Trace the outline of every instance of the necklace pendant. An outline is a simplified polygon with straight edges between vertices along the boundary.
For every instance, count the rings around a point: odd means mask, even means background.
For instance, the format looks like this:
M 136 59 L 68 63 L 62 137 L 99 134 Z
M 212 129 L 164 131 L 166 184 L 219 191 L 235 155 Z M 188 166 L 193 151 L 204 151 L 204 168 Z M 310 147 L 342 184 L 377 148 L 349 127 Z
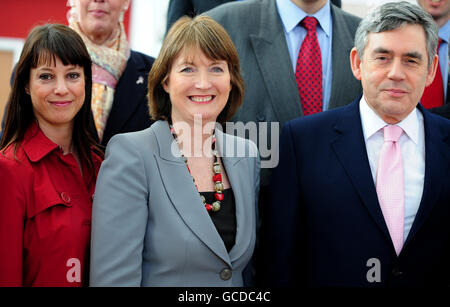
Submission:
M 218 162 L 214 162 L 213 166 L 213 170 L 215 174 L 220 174 L 221 172 L 220 164 Z
M 221 207 L 220 203 L 219 201 L 215 201 L 212 205 L 212 211 L 215 212 L 219 211 Z

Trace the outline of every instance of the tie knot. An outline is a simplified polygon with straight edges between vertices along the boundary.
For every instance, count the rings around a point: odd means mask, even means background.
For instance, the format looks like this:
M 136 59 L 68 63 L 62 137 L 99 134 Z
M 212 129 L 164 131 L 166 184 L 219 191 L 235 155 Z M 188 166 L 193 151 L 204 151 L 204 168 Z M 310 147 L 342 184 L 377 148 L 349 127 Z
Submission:
M 318 23 L 317 19 L 315 17 L 307 16 L 301 22 L 302 25 L 306 28 L 308 32 L 311 31 L 315 31 Z
M 383 128 L 384 134 L 384 139 L 385 143 L 386 141 L 397 142 L 403 132 L 403 129 L 400 127 L 396 125 L 388 125 Z

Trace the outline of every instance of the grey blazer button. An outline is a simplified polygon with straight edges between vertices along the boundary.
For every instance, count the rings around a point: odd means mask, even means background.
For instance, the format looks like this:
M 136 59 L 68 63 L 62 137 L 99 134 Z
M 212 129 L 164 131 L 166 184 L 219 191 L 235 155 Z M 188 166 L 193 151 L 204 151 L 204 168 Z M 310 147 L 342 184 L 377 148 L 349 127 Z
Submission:
M 232 277 L 232 273 L 230 269 L 226 268 L 227 269 L 223 269 L 220 274 L 220 278 L 223 280 L 228 280 Z

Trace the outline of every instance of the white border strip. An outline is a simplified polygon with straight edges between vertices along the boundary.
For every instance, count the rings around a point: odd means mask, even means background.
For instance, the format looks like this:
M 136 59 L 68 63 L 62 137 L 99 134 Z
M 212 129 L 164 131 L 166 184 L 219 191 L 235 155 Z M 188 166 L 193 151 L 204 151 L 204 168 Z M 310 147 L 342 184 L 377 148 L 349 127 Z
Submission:
M 12 38 L 0 37 L 0 50 L 13 52 L 13 60 L 11 69 L 13 69 L 16 64 L 19 60 L 23 45 L 25 41 L 24 39 Z

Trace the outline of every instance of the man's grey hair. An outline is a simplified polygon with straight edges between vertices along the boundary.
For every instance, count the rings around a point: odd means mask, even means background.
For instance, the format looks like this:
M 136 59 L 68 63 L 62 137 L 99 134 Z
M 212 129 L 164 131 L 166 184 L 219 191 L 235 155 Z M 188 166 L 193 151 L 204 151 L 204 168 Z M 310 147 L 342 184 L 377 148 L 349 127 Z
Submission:
M 436 53 L 438 42 L 438 27 L 430 14 L 417 5 L 404 1 L 399 2 L 392 2 L 381 5 L 376 8 L 362 20 L 355 34 L 355 46 L 359 56 L 362 60 L 365 48 L 368 42 L 368 35 L 371 33 L 378 33 L 396 29 L 402 27 L 407 24 L 414 24 L 421 25 L 424 29 L 426 40 L 426 46 L 428 57 L 428 67 L 430 66 Z

